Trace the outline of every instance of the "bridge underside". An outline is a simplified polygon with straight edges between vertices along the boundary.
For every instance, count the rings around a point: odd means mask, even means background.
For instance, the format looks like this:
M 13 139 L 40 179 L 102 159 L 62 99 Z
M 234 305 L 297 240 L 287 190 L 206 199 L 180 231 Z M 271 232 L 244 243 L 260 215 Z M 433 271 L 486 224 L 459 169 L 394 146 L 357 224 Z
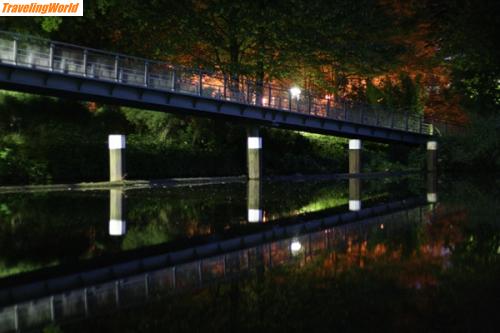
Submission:
M 258 125 L 290 129 L 349 138 L 367 139 L 371 141 L 401 143 L 411 145 L 421 145 L 430 139 L 429 135 L 389 128 L 351 122 L 301 113 L 278 110 L 271 108 L 242 104 L 234 102 L 203 97 L 195 95 L 124 84 L 118 82 L 98 80 L 86 77 L 75 76 L 25 67 L 14 66 L 7 64 L 0 64 L 0 88 L 54 96 L 96 101 L 119 105 L 179 114 L 217 118 L 224 118 L 228 120 L 251 123 Z

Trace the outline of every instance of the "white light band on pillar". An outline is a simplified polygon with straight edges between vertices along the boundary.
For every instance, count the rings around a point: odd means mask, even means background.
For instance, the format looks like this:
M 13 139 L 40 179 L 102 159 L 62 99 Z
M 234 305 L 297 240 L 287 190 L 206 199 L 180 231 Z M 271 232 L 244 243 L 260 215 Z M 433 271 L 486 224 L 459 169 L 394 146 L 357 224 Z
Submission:
M 436 141 L 430 141 L 428 142 L 427 143 L 427 150 L 437 150 L 437 147 L 438 145 Z
M 352 211 L 359 211 L 361 208 L 361 201 L 359 200 L 349 200 L 349 210 Z
M 427 202 L 432 203 L 436 203 L 437 201 L 437 193 L 427 193 Z
M 355 139 L 351 139 L 353 140 L 349 140 L 349 149 L 352 150 L 360 150 L 361 148 L 361 140 Z
M 263 219 L 263 213 L 261 209 L 248 209 L 248 222 L 252 223 L 255 222 L 261 222 Z
M 109 222 L 109 235 L 114 236 L 123 236 L 126 232 L 126 222 L 123 220 L 110 219 Z
M 110 150 L 115 149 L 124 149 L 126 144 L 125 143 L 125 135 L 109 135 L 108 138 L 108 145 Z
M 262 138 L 260 137 L 248 137 L 248 142 L 247 140 L 248 148 L 249 149 L 262 149 Z

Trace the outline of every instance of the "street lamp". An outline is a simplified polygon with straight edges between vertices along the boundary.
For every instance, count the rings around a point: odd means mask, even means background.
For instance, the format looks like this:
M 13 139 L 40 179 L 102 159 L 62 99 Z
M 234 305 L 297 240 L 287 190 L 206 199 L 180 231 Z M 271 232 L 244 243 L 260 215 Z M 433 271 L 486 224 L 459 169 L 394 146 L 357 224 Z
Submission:
M 295 98 L 297 98 L 297 101 L 300 97 L 301 91 L 302 90 L 298 87 L 295 86 L 290 89 L 290 92 L 292 99 Z
M 297 240 L 293 240 L 290 246 L 290 248 L 292 255 L 297 255 L 300 251 L 302 248 L 302 247 L 301 243 Z

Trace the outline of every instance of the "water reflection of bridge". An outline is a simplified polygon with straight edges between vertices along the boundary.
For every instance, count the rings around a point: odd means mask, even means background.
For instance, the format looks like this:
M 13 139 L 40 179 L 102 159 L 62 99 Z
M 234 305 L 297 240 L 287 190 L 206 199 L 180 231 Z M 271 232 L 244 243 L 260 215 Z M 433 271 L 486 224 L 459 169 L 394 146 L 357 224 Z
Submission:
M 288 265 L 310 260 L 326 252 L 346 253 L 350 244 L 365 241 L 376 232 L 382 232 L 388 237 L 403 225 L 425 223 L 431 219 L 433 204 L 427 204 L 423 199 L 415 197 L 404 200 L 381 204 L 356 211 L 350 211 L 294 224 L 274 227 L 261 232 L 202 245 L 181 250 L 112 265 L 89 271 L 72 274 L 24 284 L 0 291 L 0 301 L 4 306 L 0 311 L 0 333 L 15 330 L 27 330 L 42 326 L 51 322 L 61 322 L 81 319 L 126 307 L 142 304 L 153 297 L 206 287 L 212 284 L 236 278 L 241 278 L 258 270 L 265 270 L 275 266 Z

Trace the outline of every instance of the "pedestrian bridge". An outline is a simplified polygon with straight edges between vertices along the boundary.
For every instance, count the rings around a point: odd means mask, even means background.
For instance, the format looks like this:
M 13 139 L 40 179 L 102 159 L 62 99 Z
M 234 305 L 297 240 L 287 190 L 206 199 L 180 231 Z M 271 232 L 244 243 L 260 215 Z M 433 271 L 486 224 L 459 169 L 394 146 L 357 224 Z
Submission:
M 213 72 L 176 66 L 163 62 L 124 55 L 23 35 L 0 31 L 0 88 L 35 93 L 97 101 L 179 114 L 222 118 L 258 125 L 278 127 L 337 136 L 383 142 L 397 142 L 414 145 L 425 143 L 434 135 L 446 129 L 443 124 L 427 120 L 423 116 L 344 101 L 335 100 L 311 91 L 302 92 L 298 89 L 267 84 L 261 84 L 242 78 L 234 79 L 220 72 Z

